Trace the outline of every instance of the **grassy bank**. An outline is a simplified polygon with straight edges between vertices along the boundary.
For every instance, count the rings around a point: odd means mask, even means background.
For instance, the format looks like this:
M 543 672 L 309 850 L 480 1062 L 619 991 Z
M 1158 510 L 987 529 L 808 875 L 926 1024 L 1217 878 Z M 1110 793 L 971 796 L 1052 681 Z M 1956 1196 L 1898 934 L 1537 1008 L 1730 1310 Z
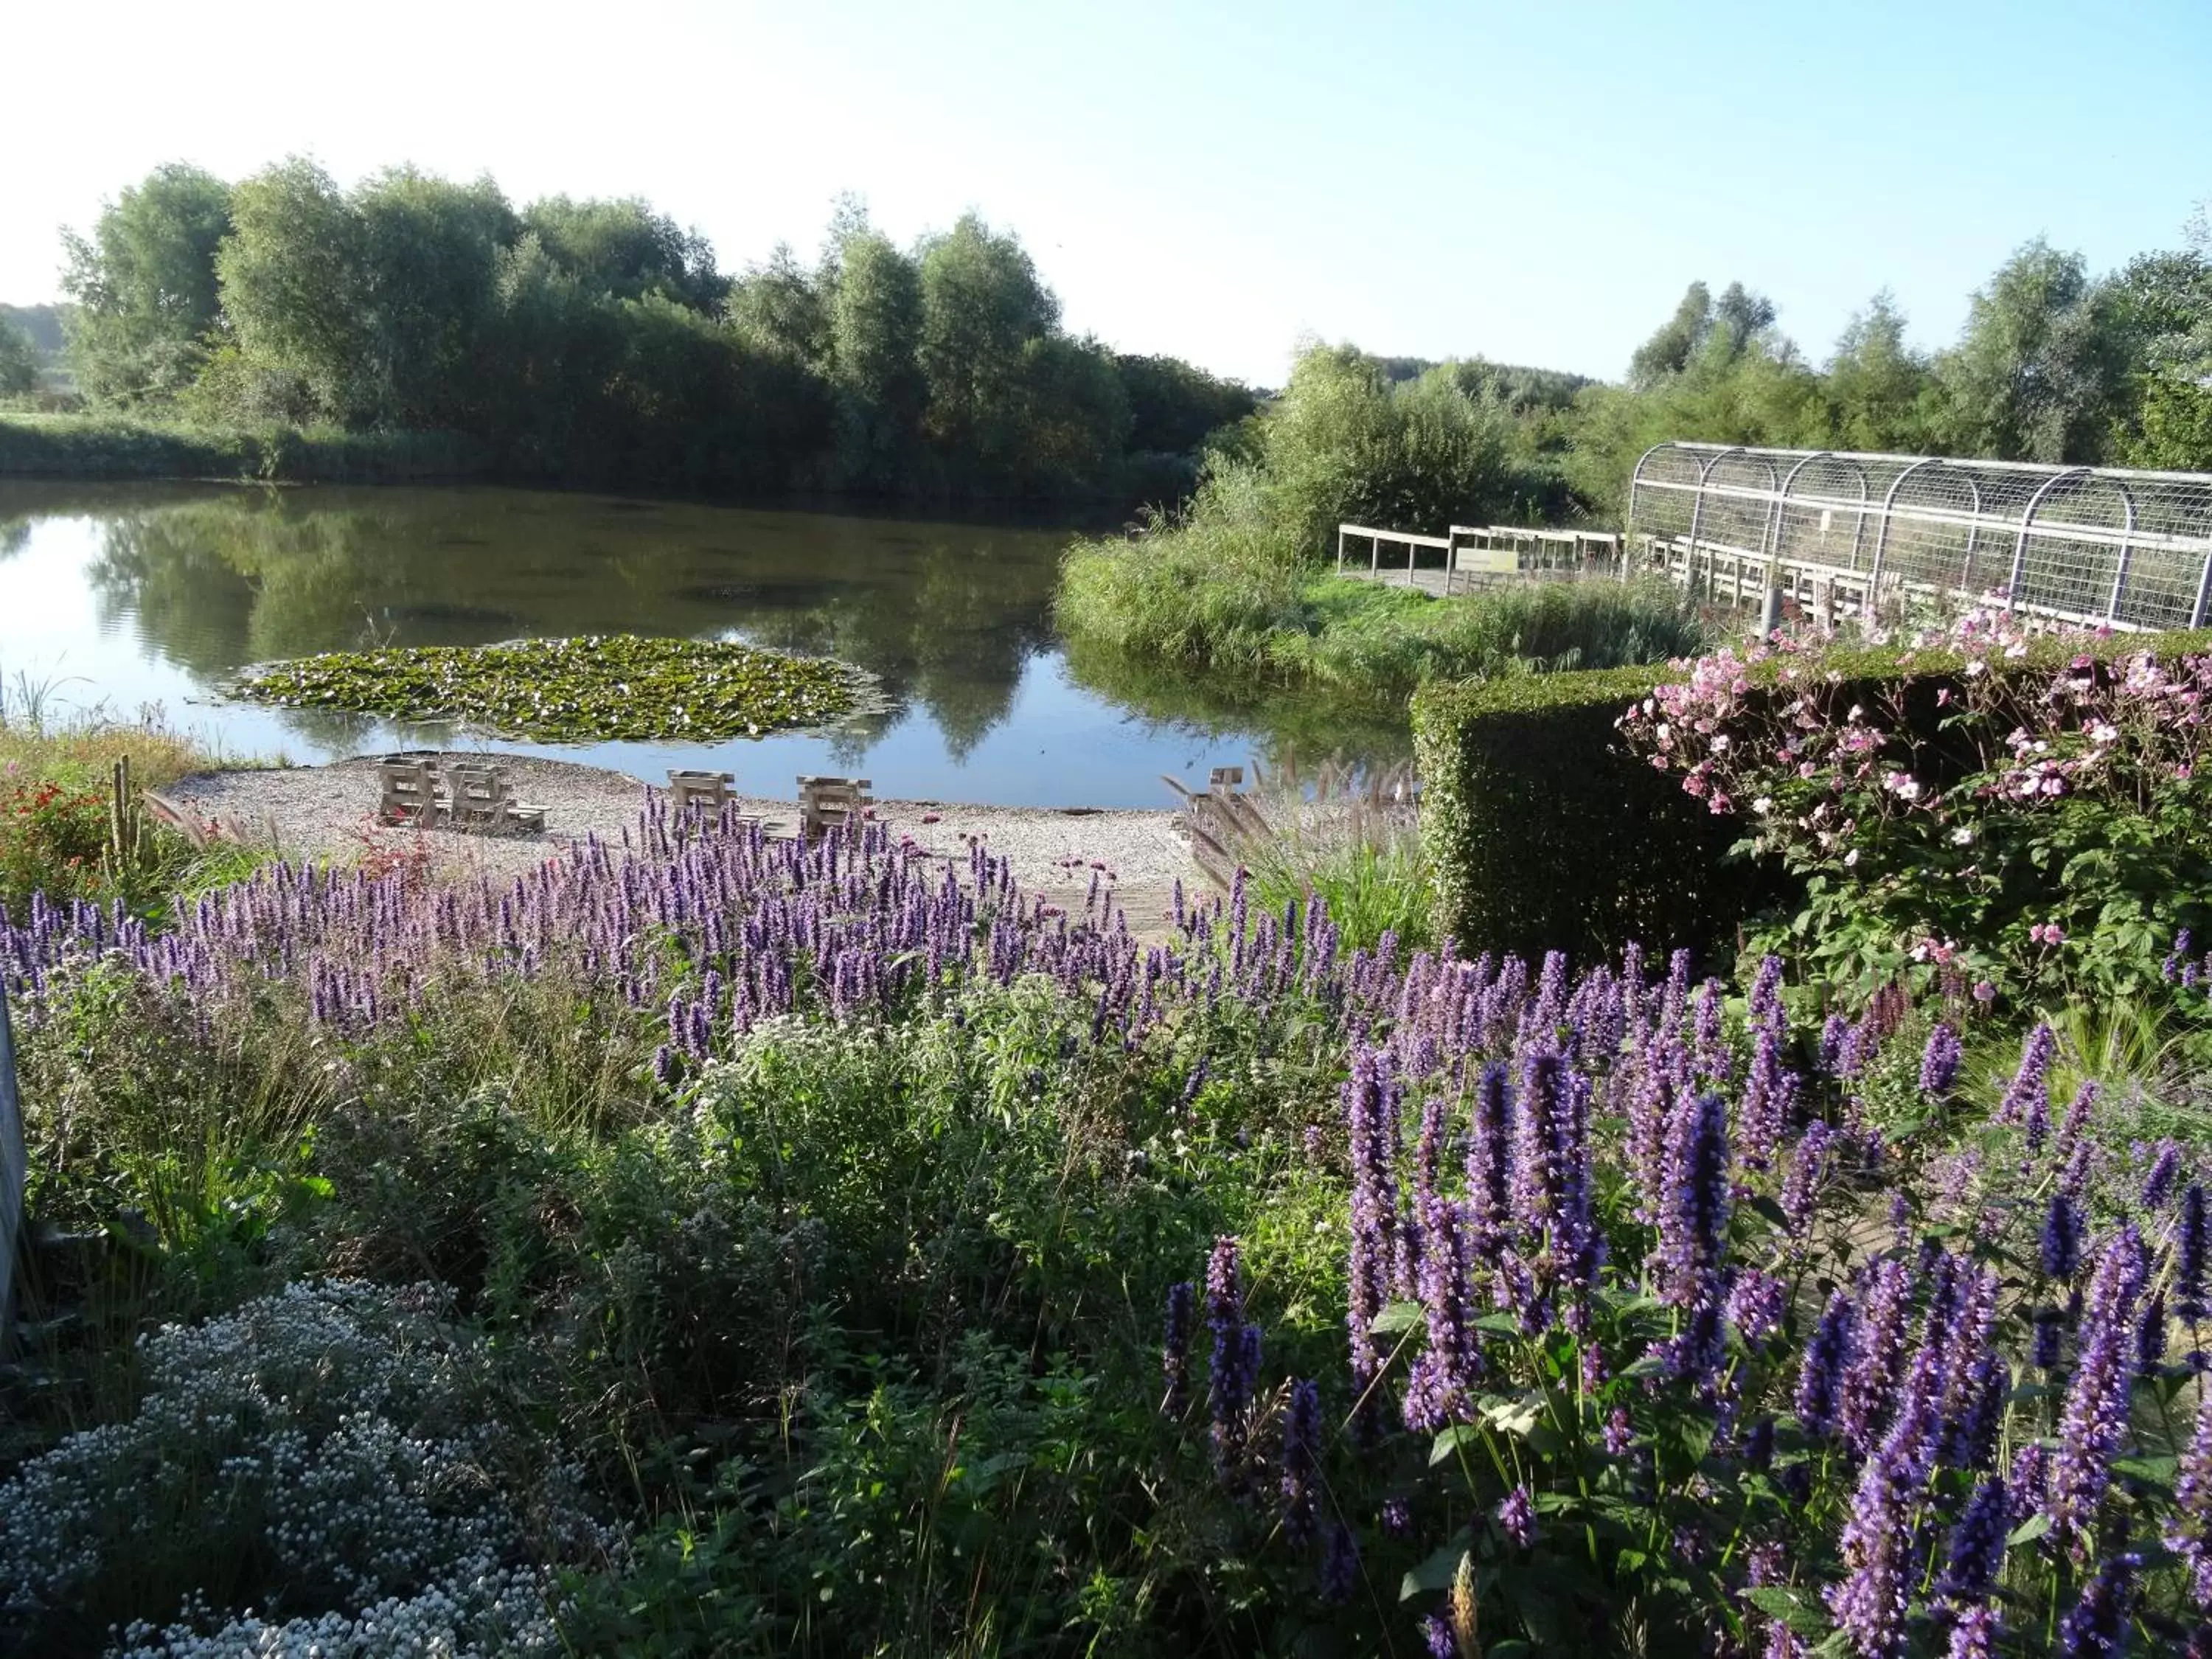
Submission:
M 155 480 L 204 479 L 297 483 L 416 483 L 479 479 L 490 476 L 489 459 L 481 445 L 458 434 L 434 433 L 350 433 L 334 428 L 301 428 L 282 425 L 216 426 L 104 415 L 0 414 L 0 477 Z
M 1704 642 L 1703 629 L 1679 594 L 1665 583 L 1534 583 L 1440 600 L 1413 590 L 1345 579 L 1297 563 L 1265 531 L 1195 522 L 1156 529 L 1135 540 L 1096 539 L 1079 544 L 1067 555 L 1055 614 L 1063 630 L 1085 644 L 1135 658 L 1267 684 L 1320 686 L 1364 699 L 1397 700 L 1426 681 L 1539 669 L 1618 666 L 1694 653 Z

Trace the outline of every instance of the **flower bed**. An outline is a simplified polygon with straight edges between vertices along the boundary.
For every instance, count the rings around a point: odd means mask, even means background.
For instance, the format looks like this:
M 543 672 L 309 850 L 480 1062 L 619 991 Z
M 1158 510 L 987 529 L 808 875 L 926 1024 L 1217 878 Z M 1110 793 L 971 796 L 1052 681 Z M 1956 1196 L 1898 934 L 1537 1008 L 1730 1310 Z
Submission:
M 487 647 L 430 647 L 331 653 L 259 666 L 241 675 L 228 689 L 234 696 L 287 707 L 335 708 L 405 720 L 451 720 L 485 735 L 550 742 L 713 740 L 820 724 L 853 713 L 864 699 L 864 682 L 857 670 L 827 660 L 800 658 L 729 642 L 615 635 L 520 641 Z

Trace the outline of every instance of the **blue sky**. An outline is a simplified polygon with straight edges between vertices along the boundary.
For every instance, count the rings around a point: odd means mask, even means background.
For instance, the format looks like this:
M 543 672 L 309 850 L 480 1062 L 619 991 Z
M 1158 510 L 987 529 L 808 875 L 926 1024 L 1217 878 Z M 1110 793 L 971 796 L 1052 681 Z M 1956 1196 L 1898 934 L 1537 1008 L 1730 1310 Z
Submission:
M 402 160 L 457 176 L 491 172 L 518 202 L 544 192 L 641 194 L 708 234 L 732 270 L 787 240 L 811 254 L 839 191 L 865 195 L 877 222 L 902 241 L 972 209 L 1022 234 L 1074 326 L 1129 350 L 1168 352 L 1273 385 L 1302 334 L 1427 357 L 1474 354 L 1614 376 L 1692 279 L 1742 280 L 1778 302 L 1784 326 L 1817 357 L 1875 289 L 1892 288 L 1923 344 L 1949 340 L 1976 286 L 2021 241 L 2039 234 L 2109 270 L 2142 249 L 2176 246 L 2193 204 L 2212 196 L 2212 0 L 1882 3 L 1163 4 L 702 3 L 386 0 L 372 7 L 235 0 L 211 10 L 113 0 L 96 15 L 41 0 L 12 11 L 0 176 L 0 300 L 54 297 L 60 223 L 89 224 L 102 198 L 168 158 L 238 177 L 289 151 L 312 153 L 344 181 Z

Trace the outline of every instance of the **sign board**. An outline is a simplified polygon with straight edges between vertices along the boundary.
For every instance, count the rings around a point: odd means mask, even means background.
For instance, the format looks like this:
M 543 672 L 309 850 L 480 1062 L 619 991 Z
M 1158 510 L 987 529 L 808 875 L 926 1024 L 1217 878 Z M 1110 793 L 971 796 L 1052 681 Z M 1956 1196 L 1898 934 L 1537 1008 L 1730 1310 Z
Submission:
M 1492 547 L 1462 545 L 1455 550 L 1454 568 L 1459 571 L 1493 574 L 1513 574 L 1519 569 L 1518 550 L 1511 547 Z
M 5 1352 L 9 1327 L 26 1180 L 26 1160 L 12 1036 L 4 987 L 0 985 L 0 1352 Z

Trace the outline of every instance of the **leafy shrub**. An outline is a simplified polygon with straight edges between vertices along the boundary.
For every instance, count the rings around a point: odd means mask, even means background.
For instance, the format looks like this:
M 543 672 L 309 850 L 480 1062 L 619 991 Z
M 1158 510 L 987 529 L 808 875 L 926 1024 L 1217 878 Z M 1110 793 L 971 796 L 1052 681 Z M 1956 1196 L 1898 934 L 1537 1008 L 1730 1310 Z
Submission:
M 1807 904 L 1789 926 L 1821 977 L 1867 986 L 1901 976 L 1982 984 L 1988 994 L 2138 996 L 2157 987 L 2159 963 L 2178 934 L 2212 918 L 2212 839 L 2205 830 L 2202 700 L 2212 682 L 2204 636 L 2028 635 L 2002 613 L 1973 613 L 1946 636 L 1904 652 L 1797 659 L 1787 651 L 1711 656 L 1630 710 L 1623 726 L 1639 750 L 1721 818 L 1747 823 L 1747 850 L 1774 860 L 1805 884 Z

